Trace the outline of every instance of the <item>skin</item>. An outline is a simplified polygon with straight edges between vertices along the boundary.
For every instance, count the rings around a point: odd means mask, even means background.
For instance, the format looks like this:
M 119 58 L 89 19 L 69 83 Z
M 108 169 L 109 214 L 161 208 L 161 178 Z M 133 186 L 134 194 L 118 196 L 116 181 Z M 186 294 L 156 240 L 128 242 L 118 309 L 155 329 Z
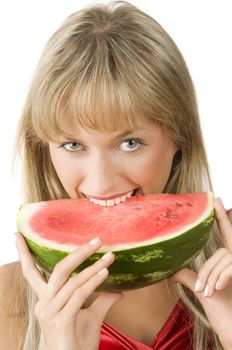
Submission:
M 86 243 L 60 262 L 56 267 L 47 283 L 43 279 L 37 269 L 22 236 L 17 234 L 16 244 L 18 248 L 24 274 L 26 278 L 38 296 L 39 300 L 35 308 L 35 313 L 46 341 L 48 350 L 55 348 L 59 350 L 86 349 L 97 350 L 99 341 L 99 332 L 103 321 L 107 321 L 132 336 L 141 338 L 148 324 L 152 325 L 143 341 L 148 343 L 164 322 L 176 302 L 175 297 L 171 300 L 166 287 L 170 288 L 172 295 L 172 288 L 176 282 L 182 283 L 194 293 L 201 303 L 212 326 L 218 335 L 225 349 L 232 349 L 232 334 L 231 329 L 232 317 L 232 227 L 220 200 L 215 200 L 216 220 L 224 242 L 224 248 L 219 249 L 202 267 L 198 274 L 188 269 L 183 269 L 167 280 L 140 290 L 122 293 L 94 293 L 95 289 L 101 284 L 108 274 L 107 268 L 114 260 L 114 254 L 109 254 L 108 259 L 101 260 L 72 278 L 68 277 L 75 267 L 100 248 L 101 244 L 99 240 L 94 245 Z M 138 188 L 141 194 L 156 193 L 162 193 L 169 176 L 173 157 L 177 149 L 163 129 L 145 120 L 142 128 L 125 137 L 117 136 L 127 129 L 114 133 L 108 133 L 95 130 L 86 130 L 74 124 L 62 125 L 65 132 L 70 134 L 69 138 L 60 137 L 59 141 L 48 143 L 52 162 L 59 178 L 65 189 L 72 199 L 88 195 L 108 196 Z M 128 143 L 128 139 L 141 139 L 145 145 L 133 141 Z M 144 315 L 136 330 L 139 321 L 135 314 Z M 122 323 L 122 311 L 126 323 Z M 200 287 L 196 290 L 198 279 Z M 163 308 L 166 302 L 167 308 Z M 99 270 L 103 273 L 98 275 Z
M 171 169 L 173 157 L 177 149 L 164 130 L 145 119 L 142 127 L 126 136 L 118 136 L 129 129 L 128 128 L 112 133 L 100 132 L 96 130 L 86 130 L 75 124 L 64 124 L 63 128 L 70 136 L 69 140 L 61 136 L 58 143 L 49 142 L 50 155 L 54 166 L 59 178 L 65 189 L 71 198 L 83 197 L 85 194 L 103 196 L 108 196 L 125 192 L 138 188 L 141 193 L 145 194 L 162 192 L 167 182 Z M 132 139 L 140 139 L 144 144 L 140 144 Z M 65 146 L 59 147 L 65 142 L 67 142 Z M 129 137 L 132 141 L 128 144 Z

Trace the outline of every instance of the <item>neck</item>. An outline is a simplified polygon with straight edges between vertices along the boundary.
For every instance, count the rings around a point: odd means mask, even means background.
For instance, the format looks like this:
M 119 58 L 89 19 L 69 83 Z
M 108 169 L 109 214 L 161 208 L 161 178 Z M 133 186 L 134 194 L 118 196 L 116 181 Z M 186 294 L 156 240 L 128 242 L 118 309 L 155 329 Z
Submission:
M 153 315 L 158 313 L 165 308 L 169 309 L 173 307 L 177 302 L 179 298 L 177 295 L 175 288 L 175 285 L 167 280 L 162 281 L 147 287 L 129 291 L 124 291 L 122 299 L 110 309 L 106 317 L 106 322 L 117 315 L 125 314 L 133 314 L 135 310 L 139 311 L 140 309 L 144 313 Z M 98 296 L 100 294 L 96 291 L 86 302 L 83 307 L 89 307 Z
M 135 308 L 143 310 L 143 313 L 147 311 L 147 314 L 153 314 L 164 308 L 166 304 L 168 308 L 174 305 L 178 301 L 178 297 L 175 291 L 175 285 L 167 280 L 164 280 L 160 282 L 147 287 L 134 290 L 128 291 L 123 292 L 123 297 L 121 301 L 112 308 L 112 309 L 120 311 L 123 310 L 128 313 L 132 312 Z

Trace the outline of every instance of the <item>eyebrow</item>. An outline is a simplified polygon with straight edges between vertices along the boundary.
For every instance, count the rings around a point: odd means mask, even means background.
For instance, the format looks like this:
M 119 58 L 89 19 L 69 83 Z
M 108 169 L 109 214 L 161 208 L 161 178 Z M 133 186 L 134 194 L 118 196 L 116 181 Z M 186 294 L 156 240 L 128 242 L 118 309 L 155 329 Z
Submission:
M 116 139 L 124 137 L 135 132 L 141 131 L 141 129 L 134 129 L 132 130 L 133 129 L 126 131 L 115 136 L 113 139 L 116 140 Z
M 113 139 L 113 141 L 118 140 L 116 139 L 122 138 L 135 132 L 142 131 L 145 129 L 143 128 L 141 129 L 139 128 L 135 129 L 131 129 L 114 136 Z M 68 140 L 70 139 L 74 140 L 78 140 L 80 139 L 77 134 L 77 136 L 76 136 L 64 133 L 63 136 L 64 137 Z

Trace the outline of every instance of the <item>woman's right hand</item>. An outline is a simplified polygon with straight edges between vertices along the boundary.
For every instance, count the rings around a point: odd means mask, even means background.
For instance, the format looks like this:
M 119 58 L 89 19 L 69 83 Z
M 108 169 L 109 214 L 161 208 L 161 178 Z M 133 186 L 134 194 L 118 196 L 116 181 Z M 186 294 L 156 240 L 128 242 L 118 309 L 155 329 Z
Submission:
M 104 260 L 102 258 L 76 275 L 69 277 L 73 270 L 100 248 L 102 244 L 100 240 L 95 240 L 95 244 L 90 242 L 81 246 L 66 257 L 56 265 L 47 283 L 36 267 L 34 260 L 22 235 L 18 232 L 16 235 L 16 244 L 21 262 L 23 274 L 37 295 L 39 300 L 35 306 L 34 311 L 40 325 L 42 333 L 45 339 L 46 346 L 46 350 L 97 350 L 99 345 L 100 333 L 101 327 L 105 317 L 110 308 L 122 298 L 122 293 L 101 293 L 89 308 L 82 308 L 87 299 L 91 296 L 97 287 L 105 280 L 108 275 L 108 271 L 107 267 L 114 261 L 114 254 L 110 253 Z

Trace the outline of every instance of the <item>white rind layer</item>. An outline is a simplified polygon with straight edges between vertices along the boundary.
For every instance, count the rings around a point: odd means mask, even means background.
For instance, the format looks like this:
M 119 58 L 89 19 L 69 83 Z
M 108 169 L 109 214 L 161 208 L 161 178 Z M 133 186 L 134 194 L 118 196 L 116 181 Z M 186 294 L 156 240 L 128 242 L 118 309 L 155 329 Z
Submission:
M 107 250 L 116 251 L 133 248 L 145 246 L 157 243 L 171 239 L 180 235 L 196 226 L 206 219 L 214 209 L 214 196 L 212 192 L 208 192 L 208 205 L 206 209 L 200 217 L 191 225 L 187 225 L 183 228 L 181 230 L 177 230 L 169 234 L 164 234 L 166 235 L 154 238 L 153 239 L 135 243 L 114 245 L 110 246 L 104 245 L 97 251 L 102 252 Z M 17 226 L 19 230 L 23 235 L 37 244 L 48 248 L 67 252 L 71 252 L 77 248 L 78 248 L 78 245 L 68 244 L 62 244 L 50 241 L 40 236 L 35 232 L 25 223 L 29 220 L 24 220 L 24 206 L 22 206 L 19 213 L 17 217 Z M 26 212 L 26 217 L 32 217 L 38 210 L 39 206 L 46 206 L 46 202 L 42 202 L 39 204 L 37 203 L 33 203 L 29 206 L 25 204 Z M 21 223 L 24 222 L 24 224 Z

